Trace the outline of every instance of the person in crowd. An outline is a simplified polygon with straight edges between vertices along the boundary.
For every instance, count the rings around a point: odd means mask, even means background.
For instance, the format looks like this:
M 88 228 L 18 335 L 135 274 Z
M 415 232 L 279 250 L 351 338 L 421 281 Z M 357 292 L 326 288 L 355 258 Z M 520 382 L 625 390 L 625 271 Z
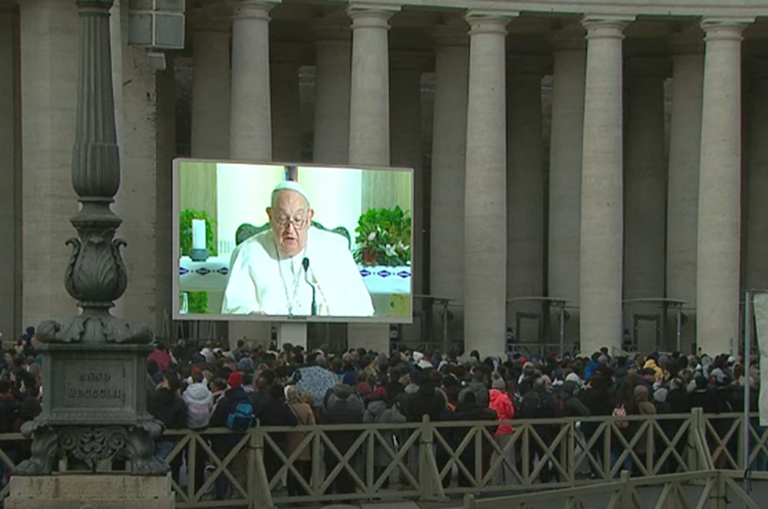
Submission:
M 388 402 L 388 396 L 386 390 L 381 386 L 377 386 L 369 397 L 367 407 L 364 413 L 363 422 L 373 424 L 398 424 L 406 422 L 406 418 L 399 410 L 397 405 L 390 405 Z M 392 453 L 397 453 L 397 442 L 395 439 L 396 433 L 392 430 L 380 430 L 383 441 L 387 444 L 387 448 L 377 441 L 374 446 L 374 475 L 376 479 L 380 478 L 385 468 L 390 462 L 392 457 L 386 448 L 390 449 Z M 382 484 L 383 489 L 389 488 L 389 477 Z
M 208 428 L 213 407 L 213 396 L 211 392 L 204 382 L 205 380 L 201 371 L 197 370 L 192 372 L 190 376 L 191 382 L 185 389 L 181 396 L 186 406 L 187 415 L 186 420 L 188 428 L 195 431 L 203 431 Z M 207 455 L 203 446 L 199 442 L 196 446 L 195 479 L 195 488 L 197 492 L 202 486 L 204 481 L 205 463 L 205 459 Z
M 362 422 L 364 411 L 359 397 L 355 392 L 356 378 L 353 373 L 348 373 L 344 378 L 343 382 L 331 389 L 325 399 L 325 424 L 358 424 Z M 327 474 L 333 472 L 357 439 L 358 432 L 344 430 L 346 431 L 328 431 L 327 435 L 333 447 L 325 447 L 324 460 Z M 329 487 L 328 493 L 349 494 L 355 491 L 356 483 L 350 472 L 355 468 L 355 454 L 341 468 Z
M 186 406 L 180 395 L 181 382 L 177 374 L 171 371 L 164 373 L 160 388 L 150 398 L 147 404 L 147 409 L 150 414 L 162 423 L 166 430 L 179 430 L 187 427 L 187 415 Z M 156 454 L 163 458 L 168 458 L 178 440 L 172 437 L 163 437 L 156 442 Z M 177 483 L 182 461 L 181 453 L 169 460 L 173 478 Z
M 227 428 L 237 433 L 215 436 L 212 441 L 212 448 L 217 457 L 222 459 L 242 441 L 247 441 L 249 437 L 240 435 L 255 423 L 252 404 L 249 396 L 242 387 L 242 374 L 234 371 L 227 380 L 227 389 L 218 401 L 210 419 L 210 427 L 215 428 Z M 247 490 L 248 448 L 243 446 L 235 455 L 229 465 L 228 469 L 243 490 Z M 216 499 L 221 500 L 225 498 L 227 486 L 226 478 L 223 474 L 217 478 L 216 493 Z M 233 498 L 237 496 L 236 488 L 232 487 L 231 494 Z
M 512 483 L 515 479 L 511 467 L 515 462 L 514 447 L 510 447 L 509 444 L 514 435 L 514 429 L 510 423 L 502 423 L 497 428 L 495 432 L 495 439 L 499 447 L 504 454 L 500 455 L 494 453 L 491 460 L 494 461 L 493 457 L 501 456 L 502 461 L 496 471 L 495 480 L 496 484 L 503 485 Z M 495 412 L 499 421 L 511 421 L 515 416 L 515 410 L 507 391 L 507 384 L 501 376 L 495 375 L 492 381 L 492 387 L 489 393 L 489 408 Z
M 298 452 L 293 464 L 297 471 L 299 476 L 289 470 L 287 477 L 287 490 L 289 496 L 299 496 L 308 494 L 304 488 L 298 476 L 306 483 L 309 484 L 311 473 L 311 455 L 312 443 L 303 443 L 308 435 L 308 431 L 291 431 L 286 434 L 285 441 L 285 454 L 289 458 Z M 292 384 L 286 388 L 287 407 L 294 415 L 298 426 L 311 426 L 317 424 L 309 400 L 310 396 Z
M 149 354 L 148 361 L 153 361 L 156 363 L 158 371 L 162 372 L 166 372 L 170 368 L 172 361 L 172 357 L 168 352 L 166 346 L 162 343 L 157 343 L 153 352 Z

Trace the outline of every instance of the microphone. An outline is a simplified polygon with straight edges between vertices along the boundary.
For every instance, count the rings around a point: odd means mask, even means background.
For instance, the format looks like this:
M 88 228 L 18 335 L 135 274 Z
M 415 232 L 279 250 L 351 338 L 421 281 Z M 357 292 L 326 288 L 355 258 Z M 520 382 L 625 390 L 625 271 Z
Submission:
M 310 281 L 308 272 L 310 261 L 307 257 L 304 257 L 302 261 L 302 266 L 305 272 L 305 282 L 311 287 L 312 291 L 311 316 L 317 316 L 316 286 Z

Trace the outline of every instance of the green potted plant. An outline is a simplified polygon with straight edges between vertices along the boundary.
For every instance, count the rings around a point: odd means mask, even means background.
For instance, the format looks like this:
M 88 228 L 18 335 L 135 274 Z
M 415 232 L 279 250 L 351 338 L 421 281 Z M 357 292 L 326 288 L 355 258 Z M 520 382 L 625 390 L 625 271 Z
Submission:
M 356 230 L 356 248 L 353 253 L 356 262 L 365 266 L 405 266 L 410 265 L 411 257 L 411 218 L 409 213 L 405 211 L 398 205 L 393 208 L 384 208 L 370 209 L 360 216 Z
M 185 209 L 180 212 L 179 233 L 179 237 L 180 252 L 181 256 L 188 256 L 192 248 L 192 221 L 195 219 L 201 219 L 205 220 L 206 232 L 206 247 L 211 256 L 217 256 L 216 244 L 214 238 L 214 228 L 216 224 L 216 220 L 203 210 Z M 192 314 L 208 314 L 208 292 L 187 292 L 188 296 L 188 312 Z

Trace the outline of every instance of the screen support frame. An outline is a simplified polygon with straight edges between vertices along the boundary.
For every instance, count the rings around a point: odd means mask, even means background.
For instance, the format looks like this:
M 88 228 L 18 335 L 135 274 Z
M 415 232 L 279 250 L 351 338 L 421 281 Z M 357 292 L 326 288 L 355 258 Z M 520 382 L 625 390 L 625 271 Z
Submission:
M 288 343 L 295 347 L 300 345 L 306 352 L 307 346 L 307 322 L 279 322 L 276 327 L 277 331 L 277 347 L 281 352 L 284 344 Z

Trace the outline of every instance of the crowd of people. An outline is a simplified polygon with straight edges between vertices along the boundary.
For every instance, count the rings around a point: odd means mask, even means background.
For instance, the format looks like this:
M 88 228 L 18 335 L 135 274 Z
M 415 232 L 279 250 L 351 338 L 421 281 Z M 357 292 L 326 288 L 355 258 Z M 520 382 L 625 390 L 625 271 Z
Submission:
M 173 350 L 159 344 L 148 360 L 149 411 L 170 429 L 228 428 L 239 431 L 255 425 L 293 427 L 298 425 L 421 422 L 425 415 L 432 421 L 489 421 L 488 429 L 502 448 L 514 435 L 514 422 L 492 423 L 520 419 L 552 419 L 568 417 L 683 414 L 698 406 L 708 415 L 743 411 L 745 384 L 750 383 L 756 410 L 758 374 L 754 363 L 748 374 L 735 356 L 689 356 L 678 353 L 612 357 L 606 348 L 587 357 L 553 354 L 543 358 L 514 355 L 508 357 L 483 357 L 475 350 L 462 361 L 454 351 L 446 355 L 403 348 L 387 354 L 352 349 L 338 356 L 286 345 L 279 351 L 248 348 L 242 341 L 233 349 L 211 343 L 201 349 L 188 347 L 181 341 Z M 300 447 L 307 432 L 288 430 L 272 437 L 288 458 Z M 359 436 L 352 432 L 328 431 L 328 439 L 343 456 Z M 354 478 L 343 468 L 328 491 L 343 495 L 355 491 Z M 305 444 L 293 465 L 308 484 L 311 470 L 311 447 Z M 440 434 L 452 450 L 462 443 L 470 428 L 441 428 Z M 240 438 L 236 434 L 211 438 L 212 450 L 225 454 Z M 282 464 L 277 454 L 266 446 L 264 457 L 268 478 L 272 479 Z M 637 432 L 641 422 L 632 419 L 616 421 L 627 441 Z M 469 471 L 474 473 L 476 453 L 473 443 L 460 452 L 460 458 Z M 297 476 L 290 471 L 285 482 L 289 495 L 306 495 Z M 373 460 L 378 476 L 389 462 L 389 455 L 377 444 Z M 234 458 L 231 471 L 245 483 L 245 451 Z M 538 474 L 541 482 L 553 481 L 559 474 L 547 460 Z M 435 452 L 439 471 L 450 461 L 450 452 L 438 443 Z M 334 470 L 340 459 L 327 447 L 323 455 L 326 472 Z M 555 427 L 536 424 L 536 431 L 546 444 L 554 438 Z M 651 451 L 646 450 L 646 440 L 638 440 L 633 450 L 642 463 Z M 509 469 L 500 468 L 494 480 L 498 483 L 515 482 Z M 579 428 L 587 439 L 597 430 L 598 423 L 586 421 Z M 534 443 L 528 461 L 546 459 L 545 451 Z M 493 453 L 493 447 L 484 447 L 480 454 L 485 472 Z M 458 486 L 472 486 L 472 479 L 458 471 Z M 195 484 L 202 484 L 204 464 L 198 461 Z M 681 423 L 672 420 L 665 431 L 671 438 Z M 226 482 L 222 480 L 216 488 L 216 497 L 225 497 Z M 173 446 L 172 441 L 162 441 L 157 448 L 163 454 Z M 603 457 L 603 440 L 595 442 L 595 457 Z M 609 452 L 613 462 L 623 447 L 619 444 Z M 519 446 L 516 455 L 506 460 L 521 465 Z M 399 444 L 394 431 L 387 436 L 388 443 Z M 630 456 L 624 468 L 638 472 Z M 171 467 L 177 473 L 182 459 L 177 457 Z M 442 479 L 446 488 L 452 481 L 450 474 Z M 675 446 L 685 448 L 685 439 Z M 677 468 L 669 461 L 669 470 Z
M 461 360 L 456 351 L 441 355 L 424 348 L 412 351 L 404 347 L 385 354 L 355 348 L 339 354 L 285 345 L 278 351 L 238 343 L 236 348 L 209 342 L 202 348 L 180 341 L 172 347 L 158 343 L 147 359 L 147 410 L 169 430 L 230 429 L 236 433 L 202 434 L 216 457 L 223 458 L 242 440 L 242 432 L 256 425 L 287 428 L 270 437 L 287 458 L 295 454 L 294 471 L 288 471 L 284 484 L 289 495 L 307 495 L 301 480 L 310 483 L 313 448 L 306 442 L 307 428 L 291 428 L 317 424 L 420 423 L 426 415 L 430 421 L 488 421 L 488 429 L 500 448 L 484 447 L 477 456 L 473 440 L 458 455 L 468 472 L 474 472 L 476 457 L 481 458 L 484 473 L 497 450 L 509 451 L 508 464 L 543 462 L 539 475 L 541 483 L 556 479 L 559 475 L 536 440 L 531 443 L 530 458 L 523 458 L 519 446 L 505 447 L 515 434 L 515 419 L 556 419 L 562 417 L 614 416 L 620 432 L 628 442 L 638 431 L 642 422 L 622 416 L 664 414 L 686 414 L 698 406 L 708 415 L 744 411 L 744 385 L 751 385 L 751 411 L 757 411 L 759 372 L 754 361 L 746 373 L 740 358 L 728 355 L 696 356 L 677 353 L 611 356 L 606 348 L 589 356 L 483 356 L 475 350 Z M 17 342 L 0 344 L 0 433 L 18 432 L 23 424 L 41 413 L 43 374 L 32 327 Z M 454 426 L 442 428 L 434 451 L 439 471 L 443 469 L 472 428 Z M 349 431 L 327 431 L 328 440 L 342 457 L 353 445 L 359 435 Z M 207 476 L 206 469 L 216 465 L 198 443 L 193 479 L 198 490 Z M 247 447 L 237 453 L 227 468 L 242 488 L 247 482 Z M 346 468 L 342 468 L 327 492 L 342 495 L 355 492 L 356 481 Z M 264 463 L 269 480 L 275 477 L 283 462 L 273 447 L 264 447 Z M 16 463 L 29 457 L 29 442 L 3 443 L 3 451 Z M 219 475 L 209 496 L 219 499 L 237 495 L 227 476 Z M 374 448 L 374 475 L 378 478 L 390 462 L 390 454 L 378 442 Z M 171 434 L 157 441 L 157 455 L 168 458 L 178 439 Z M 326 473 L 334 470 L 341 461 L 330 446 L 321 453 Z M 539 423 L 533 427 L 545 444 L 553 441 L 558 427 Z M 647 440 L 637 440 L 633 449 L 640 464 L 657 451 L 647 450 Z M 187 460 L 184 452 L 170 458 L 171 471 L 177 481 Z M 599 422 L 584 420 L 579 429 L 587 441 L 598 430 Z M 494 477 L 495 484 L 516 482 L 509 468 L 499 468 Z M 382 433 L 395 451 L 406 440 L 394 430 Z M 668 437 L 674 436 L 682 423 L 672 419 L 661 423 Z M 626 445 L 611 443 L 608 455 L 614 463 Z M 713 422 L 718 435 L 725 436 L 731 422 L 724 420 Z M 591 453 L 597 458 L 604 458 L 604 440 L 596 440 Z M 459 470 L 455 478 L 459 486 L 471 486 L 474 481 Z M 768 458 L 761 453 L 752 468 L 768 470 Z M 738 439 L 735 434 L 726 445 L 735 458 Z M 637 463 L 629 456 L 623 468 L 638 473 Z M 687 442 L 680 440 L 674 445 L 682 457 Z M 663 470 L 674 471 L 677 467 L 669 458 Z M 446 487 L 454 481 L 449 474 L 441 480 Z M 722 466 L 726 459 L 722 454 L 713 459 Z M 417 467 L 417 459 L 409 457 L 409 466 Z

